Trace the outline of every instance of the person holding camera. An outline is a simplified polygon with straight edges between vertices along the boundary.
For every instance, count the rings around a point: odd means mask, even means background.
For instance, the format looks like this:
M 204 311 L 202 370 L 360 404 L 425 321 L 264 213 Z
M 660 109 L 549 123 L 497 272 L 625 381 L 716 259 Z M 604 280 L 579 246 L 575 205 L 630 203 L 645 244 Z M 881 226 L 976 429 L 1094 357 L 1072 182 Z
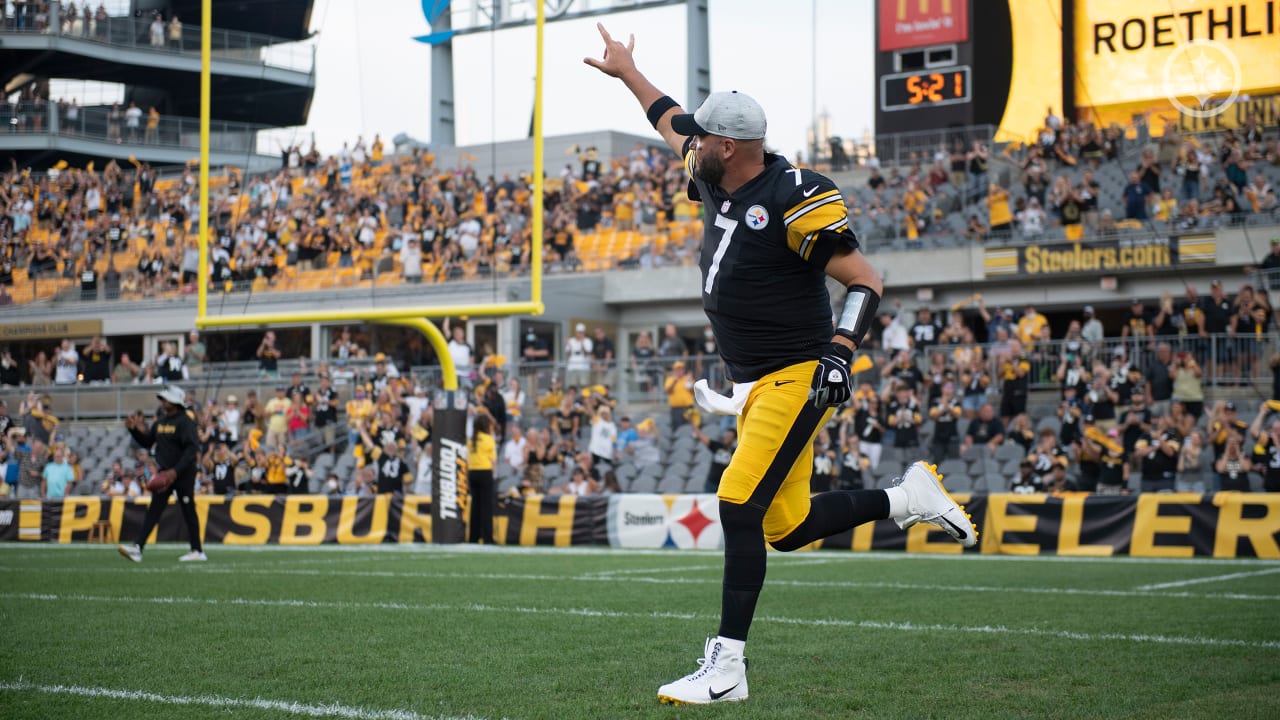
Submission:
M 126 428 L 141 448 L 154 448 L 153 453 L 158 470 L 146 483 L 152 494 L 145 518 L 133 545 L 119 545 L 119 554 L 134 562 L 141 562 L 147 538 L 158 523 L 171 495 L 176 491 L 179 499 L 178 504 L 189 534 L 190 551 L 179 558 L 180 562 L 203 561 L 208 560 L 202 549 L 199 521 L 194 505 L 195 484 L 199 446 L 195 416 L 185 408 L 186 394 L 179 386 L 169 385 L 156 395 L 161 401 L 160 412 L 149 428 L 141 411 L 137 411 L 126 419 Z
M 261 377 L 279 378 L 279 368 L 278 364 L 281 354 L 276 345 L 276 334 L 272 331 L 267 331 L 264 336 L 256 352 L 259 363 L 259 373 Z

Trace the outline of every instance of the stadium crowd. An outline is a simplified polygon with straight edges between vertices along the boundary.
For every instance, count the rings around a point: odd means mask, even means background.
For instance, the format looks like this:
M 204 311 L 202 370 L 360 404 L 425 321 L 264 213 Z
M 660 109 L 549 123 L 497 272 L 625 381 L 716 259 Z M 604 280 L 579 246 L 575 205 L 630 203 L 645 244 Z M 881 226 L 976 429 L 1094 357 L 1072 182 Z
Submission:
M 1266 341 L 1276 327 L 1265 289 L 1242 285 L 1233 298 L 1215 281 L 1202 298 L 1192 287 L 1181 302 L 1166 293 L 1151 311 L 1136 297 L 1122 327 L 1106 329 L 1087 306 L 1062 337 L 1052 337 L 1047 319 L 1032 306 L 989 310 L 979 295 L 950 310 L 945 322 L 926 306 L 909 318 L 901 305 L 883 313 L 868 349 L 877 360 L 874 370 L 860 376 L 857 395 L 817 434 L 813 489 L 872 486 L 920 456 L 968 475 L 976 488 L 1018 492 L 1249 491 L 1253 475 L 1268 491 L 1280 491 L 1280 411 L 1280 357 Z M 548 349 L 537 337 L 527 339 L 519 360 L 471 349 L 457 325 L 449 349 L 472 396 L 470 416 L 488 415 L 496 445 L 495 473 L 507 494 L 619 492 L 629 489 L 618 471 L 701 460 L 697 488 L 711 490 L 734 448 L 733 424 L 700 414 L 694 402 L 693 381 L 703 377 L 718 388 L 725 382 L 711 336 L 691 343 L 668 324 L 657 344 L 645 334 L 625 367 L 617 364 L 605 329 L 577 325 L 559 360 L 547 363 Z M 224 395 L 214 387 L 205 404 L 192 404 L 202 443 L 200 487 L 203 492 L 317 492 L 366 494 L 424 489 L 432 439 L 431 383 L 379 352 L 367 363 L 347 363 L 364 352 L 345 329 L 332 344 L 327 359 L 281 383 L 274 333 L 266 332 L 257 352 L 260 376 L 278 383 L 270 397 Z M 83 493 L 141 493 L 154 466 L 144 453 L 121 456 L 95 477 L 85 478 L 73 437 L 51 411 L 50 397 L 34 386 L 12 416 L 0 405 L 8 493 L 55 496 L 74 488 Z M 51 350 L 40 375 L 45 384 L 88 382 L 179 383 L 208 366 L 200 336 L 194 332 L 182 355 L 169 348 L 147 368 L 110 363 L 110 348 L 99 338 L 81 350 L 67 340 Z M 639 401 L 621 409 L 613 391 L 620 381 L 640 390 Z M 1269 369 L 1273 383 L 1268 393 L 1256 391 Z M 1273 242 L 1273 255 L 1280 266 L 1280 237 Z M 692 451 L 671 462 L 672 448 Z M 1252 418 L 1239 410 L 1257 406 Z
M 912 322 L 900 308 L 880 318 L 876 372 L 815 443 L 815 485 L 873 483 L 883 460 L 893 466 L 921 454 L 1003 476 L 1014 489 L 1124 491 L 1131 471 L 1142 489 L 1244 489 L 1239 480 L 1254 471 L 1279 488 L 1280 457 L 1262 409 L 1253 427 L 1236 417 L 1234 403 L 1206 402 L 1203 376 L 1252 384 L 1280 365 L 1260 340 L 1276 329 L 1267 286 L 1242 285 L 1229 297 L 1221 284 L 1133 304 L 1121 327 L 1104 328 L 1089 308 L 1057 338 L 1036 309 L 990 311 L 979 296 L 938 317 L 923 307 Z M 1243 128 L 1213 137 L 1149 137 L 1144 125 L 1134 128 L 1138 161 L 1128 169 L 1125 128 L 1066 124 L 1050 112 L 1035 141 L 1000 151 L 965 140 L 887 169 L 873 159 L 866 188 L 845 188 L 862 236 L 920 239 L 947 234 L 981 243 L 1017 239 L 1104 237 L 1129 227 L 1203 227 L 1278 212 L 1268 174 L 1280 167 L 1280 136 L 1249 118 Z M 325 157 L 316 148 L 282 147 L 280 171 L 247 177 L 235 168 L 224 170 L 211 186 L 212 287 L 270 290 L 284 279 L 330 267 L 357 277 L 436 282 L 526 271 L 530 260 L 531 194 L 528 178 L 484 178 L 472 168 L 441 169 L 426 149 L 389 157 L 379 136 Z M 500 449 L 499 474 L 520 479 L 515 491 L 597 492 L 621 487 L 603 468 L 653 463 L 683 433 L 720 467 L 732 448 L 731 432 L 696 416 L 690 388 L 695 376 L 723 385 L 712 338 L 697 348 L 669 328 L 660 339 L 636 337 L 627 381 L 670 407 L 639 422 L 614 417 L 612 358 L 585 357 L 613 339 L 581 328 L 563 350 L 564 368 L 537 386 L 487 352 L 455 355 L 476 393 L 475 409 L 492 415 Z M 401 376 L 385 356 L 355 372 L 344 360 L 368 356 L 363 348 L 334 342 L 332 364 L 280 388 L 271 399 L 222 397 L 195 408 L 205 446 L 202 487 L 207 491 L 385 491 L 415 483 L 431 442 L 426 380 Z M 56 167 L 44 175 L 11 165 L 0 182 L 0 289 L 28 279 L 62 278 L 78 285 L 86 298 L 125 298 L 191 291 L 199 258 L 193 229 L 199 185 L 194 167 L 162 180 L 145 162 Z M 643 241 L 610 259 L 613 267 L 645 268 L 694 262 L 697 233 L 675 231 L 695 221 L 700 207 L 688 200 L 682 163 L 668 153 L 639 144 L 625 157 L 608 159 L 587 147 L 545 186 L 548 270 L 580 271 L 579 238 L 602 232 L 636 233 Z M 172 345 L 146 364 L 114 352 L 101 337 L 82 349 L 67 342 L 31 357 L 0 356 L 0 384 L 180 382 L 208 359 L 196 335 L 180 355 Z M 74 476 L 73 447 L 62 446 L 46 401 L 29 397 L 17 410 L 23 434 L 6 435 L 7 476 L 26 494 L 60 449 Z M 1028 405 L 1032 388 L 1059 387 L 1054 411 L 1032 420 Z M 308 432 L 322 437 L 321 468 L 293 451 Z M 556 361 L 533 337 L 523 348 L 522 362 Z M 122 458 L 121 470 L 145 480 L 145 458 Z M 1129 176 L 1110 197 L 1093 175 Z M 279 357 L 260 347 L 256 357 L 269 374 Z M 1280 269 L 1280 240 L 1259 268 Z M 1000 184 L 997 161 L 1017 169 L 1008 185 Z M 1191 460 L 1207 447 L 1212 460 Z
M 1279 213 L 1272 180 L 1280 177 L 1280 133 L 1260 127 L 1252 115 L 1242 128 L 1215 136 L 1179 137 L 1170 129 L 1154 140 L 1140 124 L 1135 142 L 1118 125 L 1101 129 L 1088 123 L 1066 124 L 1050 112 L 1034 143 L 1005 145 L 998 159 L 982 140 L 906 155 L 901 167 L 883 168 L 873 156 L 865 187 L 845 187 L 852 219 L 863 240 L 903 239 L 908 250 L 928 238 L 982 243 L 1040 239 L 1056 233 L 1069 239 L 1112 236 L 1123 232 L 1215 227 Z M 483 177 L 473 168 L 445 169 L 424 149 L 388 156 L 380 136 L 367 143 L 362 137 L 327 158 L 316 147 L 282 146 L 280 171 L 247 176 L 232 167 L 212 181 L 211 283 L 216 290 L 293 288 L 298 275 L 333 269 L 324 279 L 437 282 L 527 271 L 531 253 L 531 187 L 528 177 Z M 86 299 L 134 297 L 190 291 L 199 260 L 194 230 L 199 186 L 193 166 L 163 179 L 144 162 L 123 167 L 113 160 L 104 167 L 69 168 L 63 161 L 45 175 L 10 165 L 0 188 L 0 285 L 53 277 L 79 286 Z M 594 148 L 579 149 L 577 159 L 545 184 L 548 272 L 610 268 L 644 268 L 693 262 L 698 205 L 688 200 L 682 163 L 668 152 L 639 144 L 624 157 L 601 158 Z M 584 260 L 580 239 L 609 233 L 636 234 L 637 240 Z M 134 114 L 127 137 L 134 143 L 143 112 L 131 104 L 124 117 Z M 1139 158 L 1127 166 L 1125 143 Z M 59 100 L 68 111 L 79 106 Z

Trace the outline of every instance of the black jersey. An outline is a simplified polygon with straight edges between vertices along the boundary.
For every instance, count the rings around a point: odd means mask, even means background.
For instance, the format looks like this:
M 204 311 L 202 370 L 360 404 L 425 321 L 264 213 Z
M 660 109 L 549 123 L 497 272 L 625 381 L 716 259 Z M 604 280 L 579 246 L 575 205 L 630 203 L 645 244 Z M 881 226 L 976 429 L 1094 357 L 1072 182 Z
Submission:
M 702 301 L 732 381 L 749 382 L 788 365 L 819 358 L 833 336 L 832 309 L 825 281 L 825 265 L 839 247 L 858 248 L 857 240 L 847 226 L 847 209 L 839 189 L 827 178 L 810 170 L 795 168 L 781 155 L 765 154 L 765 170 L 731 194 L 697 178 L 694 169 L 696 157 L 687 141 L 684 164 L 691 179 L 690 198 L 704 202 L 704 233 L 699 263 L 703 278 Z

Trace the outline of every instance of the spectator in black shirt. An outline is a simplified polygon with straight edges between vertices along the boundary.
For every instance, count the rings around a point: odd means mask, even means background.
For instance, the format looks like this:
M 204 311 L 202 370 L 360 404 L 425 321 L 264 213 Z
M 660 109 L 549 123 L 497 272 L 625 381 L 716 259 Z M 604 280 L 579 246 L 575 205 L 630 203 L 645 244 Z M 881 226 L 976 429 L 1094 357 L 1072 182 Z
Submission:
M 1004 439 L 1004 425 L 995 415 L 993 406 L 989 403 L 984 403 L 979 410 L 978 416 L 969 422 L 961 449 L 962 454 L 969 448 L 975 446 L 985 446 L 992 456 Z
M 1153 361 L 1149 363 L 1145 371 L 1145 387 L 1152 410 L 1155 414 L 1163 415 L 1167 413 L 1167 403 L 1171 400 L 1173 393 L 1173 382 L 1169 371 L 1173 361 L 1172 347 L 1166 342 L 1160 342 L 1157 346 Z
M 337 410 L 339 403 L 339 394 L 331 385 L 331 381 L 329 375 L 323 373 L 320 377 L 320 384 L 314 395 L 315 407 L 313 417 L 314 426 L 321 431 L 326 445 L 332 445 L 335 440 L 337 421 Z
M 892 459 L 901 467 L 906 467 L 914 456 L 919 444 L 919 428 L 922 422 L 922 412 L 913 390 L 904 384 L 898 384 L 892 397 L 886 405 L 887 424 L 894 431 L 893 444 L 896 456 Z
M 1174 490 L 1177 470 L 1177 462 L 1181 447 L 1181 442 L 1176 432 L 1169 426 L 1167 416 L 1162 416 L 1156 419 L 1156 425 L 1149 433 L 1145 442 L 1139 441 L 1135 450 L 1143 458 L 1141 492 L 1170 492 Z
M 922 354 L 927 353 L 928 348 L 938 343 L 942 333 L 942 327 L 939 321 L 932 316 L 932 310 L 925 305 L 918 310 L 916 323 L 910 328 L 910 332 L 915 350 Z
M 958 443 L 958 420 L 963 414 L 959 400 L 955 395 L 953 382 L 945 382 L 941 388 L 941 394 L 928 411 L 930 419 L 935 423 L 929 446 L 929 458 L 936 465 L 951 456 Z
M 1133 298 L 1130 309 L 1126 314 L 1124 324 L 1121 331 L 1121 336 L 1125 338 L 1133 337 L 1133 344 L 1130 352 L 1134 356 L 1142 349 L 1143 339 L 1154 337 L 1154 317 L 1147 311 L 1141 298 Z
M 276 337 L 274 331 L 267 331 L 264 336 L 255 354 L 259 360 L 259 371 L 262 376 L 274 378 L 279 376 L 278 363 L 280 353 L 276 346 Z
M 886 182 L 878 168 L 873 167 L 870 172 L 870 176 L 867 182 L 868 188 L 874 191 L 878 191 L 882 189 L 886 186 Z
M 109 383 L 111 379 L 110 368 L 111 349 L 100 336 L 95 336 L 91 342 L 81 353 L 85 364 L 84 366 L 83 383 Z
M 1122 445 L 1127 453 L 1132 453 L 1139 439 L 1151 432 L 1152 414 L 1146 405 L 1145 392 L 1134 388 L 1130 405 L 1124 413 L 1120 424 Z
M 709 449 L 712 455 L 711 462 L 708 468 L 704 489 L 706 493 L 716 493 L 720 480 L 732 457 L 737 445 L 737 432 L 733 429 L 726 429 L 719 440 L 708 438 L 697 425 L 693 423 L 692 431 L 696 439 Z

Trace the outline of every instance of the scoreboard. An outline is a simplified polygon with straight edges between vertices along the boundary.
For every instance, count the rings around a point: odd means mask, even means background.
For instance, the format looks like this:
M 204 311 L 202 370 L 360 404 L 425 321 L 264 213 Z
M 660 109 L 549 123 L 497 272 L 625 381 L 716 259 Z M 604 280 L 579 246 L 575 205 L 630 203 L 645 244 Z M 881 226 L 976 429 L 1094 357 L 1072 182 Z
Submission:
M 1155 132 L 1172 125 L 1182 132 L 1235 127 L 1252 115 L 1265 125 L 1280 123 L 1280 0 L 1003 0 L 876 0 L 876 120 L 878 133 L 934 130 L 976 125 L 994 125 L 1000 140 L 1033 140 L 1048 111 L 1070 120 L 1085 118 L 1099 124 L 1130 124 L 1137 114 L 1147 115 Z
M 880 109 L 885 112 L 931 107 L 970 102 L 970 68 L 966 66 L 956 66 L 940 71 L 912 72 L 885 75 L 880 78 Z
M 1055 17 L 1060 0 L 983 0 L 877 0 L 876 107 L 878 133 L 932 130 L 975 125 L 1034 124 L 1042 120 L 1047 105 L 1062 111 L 1060 18 Z M 1025 43 L 1012 43 L 1016 26 L 1038 29 Z M 1016 92 L 1020 102 L 1010 102 Z

